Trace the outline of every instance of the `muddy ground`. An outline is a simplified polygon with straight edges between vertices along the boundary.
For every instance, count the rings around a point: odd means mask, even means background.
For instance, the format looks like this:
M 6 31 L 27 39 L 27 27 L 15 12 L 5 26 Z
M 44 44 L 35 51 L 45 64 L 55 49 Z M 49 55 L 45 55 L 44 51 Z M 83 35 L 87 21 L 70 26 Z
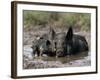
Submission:
M 27 31 L 28 32 L 24 31 L 24 36 L 23 34 L 24 39 L 23 48 L 24 46 L 23 53 L 23 68 L 26 69 L 33 69 L 48 68 L 54 68 L 69 67 L 73 67 L 86 66 L 90 66 L 91 64 L 91 53 L 89 48 L 89 51 L 87 52 L 80 53 L 76 55 L 72 55 L 60 58 L 52 57 L 45 56 L 41 57 L 34 56 L 32 55 L 32 51 L 31 47 L 33 43 L 31 42 L 37 37 L 35 36 L 40 36 L 48 32 L 48 27 L 46 28 L 37 28 L 33 30 Z M 88 43 L 89 47 L 90 48 L 90 33 L 89 31 L 85 32 L 87 31 L 74 31 L 75 34 L 79 34 L 83 36 L 85 36 L 86 39 Z M 63 32 L 61 31 L 67 32 L 67 30 L 65 29 L 55 29 L 56 32 Z

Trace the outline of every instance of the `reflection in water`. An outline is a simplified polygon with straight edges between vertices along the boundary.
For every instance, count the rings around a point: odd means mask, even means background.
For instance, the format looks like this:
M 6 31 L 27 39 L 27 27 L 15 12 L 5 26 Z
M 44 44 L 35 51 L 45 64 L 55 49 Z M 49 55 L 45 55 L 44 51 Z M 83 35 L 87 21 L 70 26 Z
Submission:
M 88 52 L 81 52 L 83 53 L 79 53 L 74 55 L 68 55 L 65 57 L 57 57 L 59 58 L 54 57 L 50 57 L 44 56 L 46 57 L 42 57 L 40 58 L 44 61 L 59 61 L 64 64 L 65 63 L 67 63 L 71 61 L 79 60 L 84 59 L 84 57 L 88 56 Z
M 84 57 L 88 56 L 88 52 L 82 52 L 84 53 L 80 53 L 75 55 L 69 55 L 63 58 L 60 58 L 59 61 L 62 61 L 60 62 L 65 63 L 76 60 L 84 59 Z
M 68 55 L 65 57 L 59 57 L 55 58 L 57 57 L 53 57 L 43 56 L 39 57 L 31 55 L 32 51 L 30 49 L 24 48 L 23 63 L 23 69 L 36 69 L 51 68 L 55 68 L 70 67 L 77 67 L 81 66 L 79 67 L 84 66 L 91 66 L 91 55 L 90 51 L 88 52 L 84 52 L 73 55 Z

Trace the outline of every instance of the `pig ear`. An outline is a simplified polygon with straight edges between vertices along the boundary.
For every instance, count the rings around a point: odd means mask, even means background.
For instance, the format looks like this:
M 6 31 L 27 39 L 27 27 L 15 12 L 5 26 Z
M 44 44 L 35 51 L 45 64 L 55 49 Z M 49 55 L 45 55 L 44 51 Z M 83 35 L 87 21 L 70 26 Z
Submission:
M 53 40 L 55 38 L 56 34 L 56 33 L 53 28 L 50 28 L 49 36 L 50 40 Z
M 72 27 L 69 27 L 66 37 L 67 40 L 71 40 L 73 36 L 73 31 Z

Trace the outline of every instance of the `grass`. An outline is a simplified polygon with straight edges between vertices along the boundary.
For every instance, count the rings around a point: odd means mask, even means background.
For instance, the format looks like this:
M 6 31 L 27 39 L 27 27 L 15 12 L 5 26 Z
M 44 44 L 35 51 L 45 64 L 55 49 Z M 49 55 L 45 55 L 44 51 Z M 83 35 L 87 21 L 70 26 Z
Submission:
M 85 31 L 83 30 L 87 31 L 90 30 L 90 26 L 91 26 L 90 22 L 91 18 L 91 14 L 87 13 L 78 13 L 64 12 L 53 12 L 39 11 L 30 11 L 24 10 L 23 12 L 24 16 L 23 14 L 24 24 L 24 29 L 28 30 L 35 27 L 39 26 L 41 27 L 45 27 L 49 26 L 61 28 L 66 28 L 70 26 L 72 26 L 76 28 L 77 29 L 81 30 Z

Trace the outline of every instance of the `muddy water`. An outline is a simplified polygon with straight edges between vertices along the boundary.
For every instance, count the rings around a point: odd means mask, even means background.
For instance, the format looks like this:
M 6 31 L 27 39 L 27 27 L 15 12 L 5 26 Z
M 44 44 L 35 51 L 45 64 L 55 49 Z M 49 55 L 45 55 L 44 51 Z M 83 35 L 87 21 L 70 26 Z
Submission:
M 64 64 L 65 63 L 71 62 L 72 61 L 84 59 L 84 57 L 87 57 L 88 56 L 88 52 L 82 52 L 84 53 L 80 53 L 73 55 L 68 55 L 65 57 L 57 57 L 59 58 L 53 57 L 42 57 L 41 59 L 45 61 L 59 61 Z
M 58 58 L 54 57 L 50 57 L 46 56 L 41 57 L 33 56 L 32 53 L 32 49 L 31 49 L 33 38 L 34 40 L 34 36 L 33 33 L 27 34 L 29 33 L 25 33 L 24 36 L 24 46 L 23 46 L 24 48 L 23 53 L 24 51 L 23 56 L 23 69 L 39 69 L 43 68 L 41 69 L 46 68 L 55 68 L 68 67 L 72 67 L 87 66 L 91 66 L 91 51 L 90 53 L 91 49 L 89 52 L 85 52 L 79 53 L 75 55 L 69 55 L 65 57 Z M 89 40 L 91 40 L 90 36 L 90 32 L 79 32 L 78 34 L 85 36 L 86 39 L 90 48 L 91 45 L 90 43 L 91 41 Z M 39 33 L 39 34 L 43 34 L 41 33 L 43 32 Z M 46 31 L 45 29 L 44 33 Z
M 33 69 L 48 68 L 54 68 L 69 67 L 73 67 L 86 66 L 90 66 L 91 64 L 91 57 L 90 52 L 84 52 L 73 55 L 69 55 L 65 57 L 59 57 L 61 58 L 53 57 L 44 56 L 40 57 L 34 56 L 32 54 L 32 49 L 31 48 L 27 46 L 28 47 L 24 47 L 24 56 L 23 60 L 24 58 L 23 63 L 23 68 L 26 69 Z

